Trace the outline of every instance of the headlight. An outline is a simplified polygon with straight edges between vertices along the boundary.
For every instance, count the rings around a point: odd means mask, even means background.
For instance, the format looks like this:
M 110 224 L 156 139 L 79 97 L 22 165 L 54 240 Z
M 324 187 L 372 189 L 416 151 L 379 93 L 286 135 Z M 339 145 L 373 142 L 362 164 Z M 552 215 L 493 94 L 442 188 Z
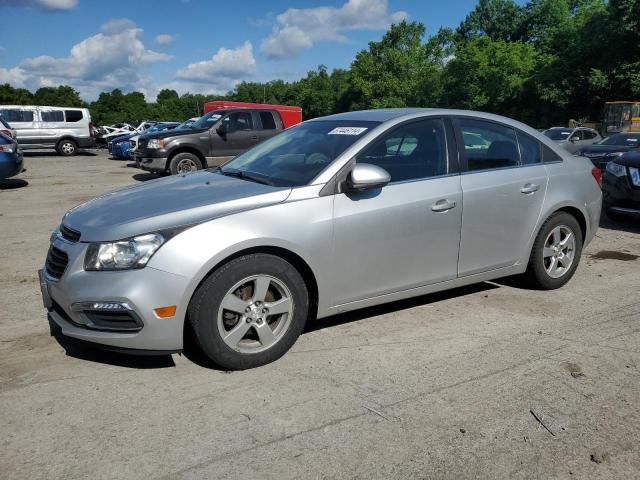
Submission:
M 163 139 L 150 139 L 147 144 L 147 148 L 152 149 L 158 149 L 163 148 L 165 144 L 165 140 Z
M 122 270 L 143 268 L 148 262 L 152 256 L 165 241 L 164 237 L 157 233 L 153 233 L 134 237 L 133 239 L 107 243 L 93 243 L 89 245 L 85 258 L 84 267 L 86 271 L 109 270 Z
M 626 170 L 625 166 L 616 163 L 612 161 L 607 163 L 606 167 L 606 171 L 611 174 L 618 177 L 624 177 L 626 174 Z

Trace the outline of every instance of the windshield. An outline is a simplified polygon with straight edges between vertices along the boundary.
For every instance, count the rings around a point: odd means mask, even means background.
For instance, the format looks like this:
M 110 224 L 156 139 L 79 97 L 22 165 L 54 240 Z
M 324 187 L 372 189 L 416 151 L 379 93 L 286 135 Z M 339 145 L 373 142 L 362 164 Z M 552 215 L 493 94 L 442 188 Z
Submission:
M 551 139 L 555 141 L 565 140 L 569 137 L 573 130 L 571 129 L 549 129 L 544 132 L 544 135 Z
M 196 120 L 190 119 L 188 120 L 187 120 L 176 127 L 176 130 L 191 128 L 193 124 L 194 124 Z
M 205 115 L 201 117 L 191 125 L 191 128 L 196 129 L 209 129 L 216 122 L 222 117 L 222 113 L 216 111 L 214 112 L 210 112 Z
M 606 138 L 597 144 L 604 145 L 632 146 L 636 146 L 640 145 L 640 134 L 615 134 Z
M 369 130 L 377 126 L 379 122 L 355 121 L 332 121 L 328 120 L 304 123 L 287 130 L 230 161 L 220 171 L 224 174 L 244 174 L 262 179 L 267 183 L 277 186 L 299 186 L 306 185 L 329 165 L 342 153 Z

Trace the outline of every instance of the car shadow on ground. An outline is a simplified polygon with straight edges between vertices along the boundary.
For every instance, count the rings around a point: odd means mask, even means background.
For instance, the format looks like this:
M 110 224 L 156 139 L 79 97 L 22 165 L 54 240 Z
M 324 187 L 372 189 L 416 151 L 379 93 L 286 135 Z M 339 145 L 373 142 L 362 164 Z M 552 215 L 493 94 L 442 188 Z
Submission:
M 162 178 L 162 176 L 155 173 L 146 172 L 144 173 L 137 173 L 132 176 L 133 179 L 139 182 L 144 182 L 157 179 Z
M 27 158 L 32 157 L 60 157 L 62 156 L 55 151 L 49 151 L 30 150 L 26 151 L 23 151 L 23 157 Z M 81 150 L 79 149 L 76 156 L 97 156 L 98 154 L 96 150 Z M 75 158 L 73 156 L 66 158 Z
M 365 320 L 369 318 L 413 308 L 494 289 L 499 288 L 496 284 L 484 282 L 468 286 L 421 296 L 363 309 L 309 322 L 304 330 L 303 335 L 308 333 L 349 323 Z M 65 350 L 67 355 L 84 360 L 135 369 L 148 369 L 174 367 L 175 364 L 171 355 L 156 356 L 136 355 L 125 353 L 107 351 L 91 345 L 60 335 L 58 331 L 54 332 L 52 326 L 52 333 L 58 342 Z M 203 368 L 220 371 L 227 373 L 233 373 L 219 367 L 206 357 L 197 344 L 192 330 L 187 323 L 185 327 L 184 347 L 182 354 L 193 363 Z
M 499 288 L 499 285 L 486 282 L 471 285 L 397 301 L 353 311 L 309 322 L 308 322 L 302 335 L 308 333 L 349 323 L 352 323 L 373 317 L 431 304 L 447 300 L 494 289 Z
M 27 186 L 30 184 L 26 180 L 18 178 L 14 178 L 12 179 L 8 179 L 0 180 L 0 190 L 10 190 L 22 188 Z
M 603 213 L 600 220 L 600 227 L 603 228 L 631 233 L 640 234 L 640 217 L 634 218 L 630 217 L 622 221 L 615 221 L 609 218 Z
M 78 359 L 91 362 L 136 369 L 155 369 L 176 367 L 171 354 L 159 355 L 138 355 L 106 350 L 82 341 L 63 336 L 60 332 L 59 327 L 50 324 L 51 334 L 65 351 L 66 355 Z

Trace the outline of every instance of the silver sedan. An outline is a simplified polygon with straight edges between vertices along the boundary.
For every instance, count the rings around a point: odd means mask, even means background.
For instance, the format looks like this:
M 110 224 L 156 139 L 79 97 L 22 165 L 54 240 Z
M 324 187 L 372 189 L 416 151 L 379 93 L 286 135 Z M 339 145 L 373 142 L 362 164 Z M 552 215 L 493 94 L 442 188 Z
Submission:
M 44 303 L 53 327 L 61 334 L 112 348 L 153 352 L 181 351 L 185 332 L 190 328 L 203 352 L 224 369 L 246 369 L 274 361 L 291 348 L 308 321 L 356 309 L 520 273 L 534 288 L 551 289 L 563 286 L 575 272 L 583 247 L 595 236 L 601 208 L 600 172 L 586 158 L 574 157 L 545 136 L 523 124 L 507 118 L 477 112 L 429 109 L 395 109 L 353 112 L 315 119 L 287 130 L 216 169 L 162 179 L 108 193 L 70 210 L 52 236 L 48 256 L 40 277 Z

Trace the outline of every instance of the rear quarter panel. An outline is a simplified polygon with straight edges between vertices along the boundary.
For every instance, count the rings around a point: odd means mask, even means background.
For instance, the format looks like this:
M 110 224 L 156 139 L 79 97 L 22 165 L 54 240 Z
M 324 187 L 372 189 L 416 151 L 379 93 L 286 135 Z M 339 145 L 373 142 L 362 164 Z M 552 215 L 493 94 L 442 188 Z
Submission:
M 563 153 L 561 162 L 549 163 L 545 165 L 549 175 L 548 189 L 539 225 L 537 231 L 544 221 L 557 210 L 568 207 L 576 208 L 582 212 L 586 225 L 586 234 L 584 240 L 585 246 L 590 242 L 598 228 L 602 202 L 602 193 L 592 174 L 593 165 L 586 157 L 578 157 Z M 558 152 L 559 148 L 554 150 Z

